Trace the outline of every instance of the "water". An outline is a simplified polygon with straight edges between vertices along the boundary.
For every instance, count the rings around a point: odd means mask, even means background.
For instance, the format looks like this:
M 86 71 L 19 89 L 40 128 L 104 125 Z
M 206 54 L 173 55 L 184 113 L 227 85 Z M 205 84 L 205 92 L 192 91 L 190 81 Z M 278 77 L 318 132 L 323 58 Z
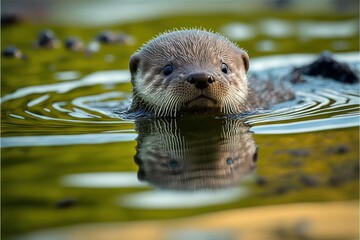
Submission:
M 65 134 L 66 130 L 60 135 L 41 135 L 2 137 L 2 148 L 13 147 L 52 146 L 79 144 L 94 144 L 116 142 L 133 141 L 136 137 L 136 133 L 133 128 L 132 121 L 125 121 L 113 111 L 124 109 L 129 105 L 130 93 L 122 91 L 113 91 L 114 85 L 129 83 L 129 72 L 125 70 L 112 70 L 93 73 L 80 79 L 52 84 L 31 86 L 22 88 L 1 98 L 1 102 L 7 111 L 7 116 L 12 123 L 15 119 L 21 125 L 34 124 L 26 120 L 32 119 L 39 120 L 40 124 L 47 126 L 49 122 L 63 123 L 72 123 L 70 127 L 77 128 L 77 124 L 88 126 L 90 130 L 95 127 L 102 130 L 84 134 Z M 308 77 L 311 84 L 305 84 L 297 87 L 297 100 L 285 103 L 290 107 L 276 106 L 272 108 L 280 108 L 269 113 L 259 114 L 250 117 L 245 121 L 252 126 L 251 130 L 257 134 L 286 134 L 318 131 L 358 126 L 359 96 L 359 84 L 346 84 L 338 83 L 332 80 L 326 80 Z M 277 74 L 279 79 L 295 66 L 315 58 L 313 55 L 298 55 L 296 56 L 280 56 L 269 58 L 253 60 L 257 74 L 268 76 Z M 339 60 L 348 60 L 354 69 L 359 69 L 360 63 L 356 61 L 358 53 L 340 55 Z M 93 86 L 101 86 L 102 91 L 96 94 L 87 96 L 83 94 L 83 88 Z M 288 66 L 291 59 L 297 59 L 297 64 Z M 273 69 L 267 66 L 266 62 L 273 62 Z M 12 106 L 25 106 L 24 110 L 20 108 L 13 109 Z M 129 126 L 130 123 L 131 128 L 122 128 L 121 126 Z M 122 130 L 105 130 L 120 128 Z M 301 104 L 295 103 L 301 100 Z M 274 65 L 277 60 L 277 66 Z
M 51 212 L 56 211 L 57 202 L 69 198 L 75 198 L 74 211 L 91 199 L 92 204 L 101 204 L 97 209 L 107 212 L 105 202 L 115 208 L 136 212 L 140 209 L 158 210 L 175 209 L 175 216 L 187 216 L 181 209 L 197 209 L 201 212 L 216 208 L 226 209 L 233 205 L 240 206 L 265 190 L 256 190 L 257 174 L 270 179 L 266 169 L 271 162 L 265 150 L 272 141 L 264 141 L 263 136 L 277 136 L 284 146 L 274 145 L 275 157 L 280 152 L 290 154 L 289 163 L 276 167 L 277 171 L 294 172 L 293 167 L 285 167 L 292 162 L 312 157 L 312 145 L 301 140 L 299 151 L 279 135 L 291 135 L 295 138 L 310 140 L 314 137 L 302 137 L 307 132 L 311 134 L 324 131 L 347 138 L 347 142 L 339 142 L 335 139 L 329 139 L 330 144 L 322 146 L 326 154 L 344 146 L 347 155 L 356 157 L 357 130 L 359 125 L 359 84 L 343 84 L 330 80 L 312 78 L 312 85 L 306 84 L 299 87 L 296 100 L 276 106 L 271 110 L 244 118 L 223 119 L 194 117 L 189 119 L 123 120 L 112 111 L 127 107 L 130 94 L 126 91 L 117 91 L 113 86 L 129 83 L 129 74 L 127 70 L 93 72 L 83 78 L 50 84 L 25 87 L 2 97 L 1 102 L 6 112 L 2 120 L 4 125 L 20 126 L 2 136 L 2 153 L 8 160 L 2 165 L 6 170 L 5 177 L 14 181 L 3 188 L 11 200 L 32 198 L 34 207 L 27 206 L 23 211 L 35 211 L 44 199 L 54 205 L 46 208 Z M 254 67 L 258 74 L 271 75 L 289 72 L 289 60 L 295 56 L 278 56 L 273 58 L 254 59 Z M 324 176 L 320 167 L 315 183 L 325 189 L 325 198 L 340 200 L 348 194 L 348 190 L 339 189 L 329 190 L 329 182 L 332 176 Z M 286 186 L 279 185 L 280 179 L 271 179 L 276 184 L 269 194 L 275 198 L 283 191 L 295 191 L 299 195 L 299 182 Z M 338 55 L 341 60 L 346 60 L 356 68 L 359 63 L 355 54 Z M 9 189 L 18 183 L 29 189 L 22 193 Z M 325 165 L 331 172 L 332 164 L 339 160 L 335 153 Z M 102 191 L 110 189 L 109 195 L 93 199 L 97 191 Z M 312 55 L 296 56 L 299 63 L 315 57 Z M 87 88 L 96 88 L 96 91 L 89 95 L 84 94 Z M 295 174 L 300 178 L 307 174 L 305 169 Z M 60 193 L 51 193 L 48 188 L 61 189 Z M 270 61 L 278 64 L 270 68 L 265 63 Z M 356 168 L 356 158 L 348 163 Z M 323 141 L 324 136 L 320 134 L 314 138 Z M 40 218 L 37 227 L 46 225 Z M 10 212 L 18 210 L 11 210 L 14 203 L 8 202 Z M 42 194 L 34 198 L 32 191 Z M 24 221 L 22 214 L 17 213 L 19 218 Z M 130 219 L 143 219 L 144 215 Z M 309 198 L 313 200 L 319 200 L 318 196 Z
M 338 60 L 348 63 L 359 74 L 358 31 L 355 15 L 328 16 L 310 21 L 300 15 L 289 16 L 278 14 L 264 16 L 255 12 L 253 16 L 221 15 L 216 22 L 202 16 L 170 17 L 165 21 L 155 20 L 112 27 L 135 34 L 138 41 L 136 46 L 103 46 L 92 56 L 58 50 L 32 49 L 31 44 L 41 26 L 26 24 L 4 29 L 3 45 L 16 43 L 30 60 L 4 59 L 1 102 L 2 114 L 1 153 L 2 157 L 2 234 L 6 237 L 20 236 L 24 239 L 109 239 L 119 235 L 126 239 L 140 239 L 147 237 L 154 239 L 208 239 L 210 235 L 219 239 L 233 239 L 239 236 L 262 233 L 275 239 L 290 238 L 288 234 L 313 237 L 318 226 L 327 226 L 321 238 L 353 239 L 357 238 L 358 200 L 359 138 L 359 84 L 342 84 L 329 79 L 306 77 L 308 83 L 295 86 L 296 99 L 246 117 L 216 118 L 190 117 L 174 119 L 140 120 L 124 120 L 112 111 L 127 108 L 131 94 L 130 76 L 126 68 L 129 56 L 144 42 L 167 28 L 199 25 L 225 33 L 251 52 L 251 72 L 276 79 L 288 73 L 293 67 L 311 62 L 319 51 L 326 49 L 347 53 L 335 54 Z M 80 34 L 85 41 L 91 41 L 102 28 L 77 29 L 54 26 L 54 30 L 61 38 L 73 34 Z M 305 214 L 290 215 L 298 211 Z

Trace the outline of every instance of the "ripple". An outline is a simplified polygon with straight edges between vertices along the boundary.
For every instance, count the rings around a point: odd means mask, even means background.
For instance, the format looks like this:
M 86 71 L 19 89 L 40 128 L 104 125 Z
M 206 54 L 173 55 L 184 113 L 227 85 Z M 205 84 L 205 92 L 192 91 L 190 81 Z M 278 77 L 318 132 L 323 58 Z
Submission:
M 63 145 L 86 144 L 98 144 L 116 142 L 123 142 L 134 141 L 138 135 L 135 133 L 96 133 L 92 134 L 88 134 L 66 135 L 56 135 L 34 136 L 29 136 L 7 137 L 1 137 L 1 148 L 16 147 L 42 146 L 58 146 Z
M 125 196 L 120 197 L 118 201 L 119 205 L 135 208 L 142 209 L 168 209 L 191 208 L 202 207 L 220 204 L 224 204 L 230 202 L 243 198 L 248 195 L 248 190 L 243 187 L 236 187 L 238 188 L 228 189 L 216 190 L 200 192 L 188 192 L 185 194 L 173 191 L 149 191 L 132 194 Z
M 303 121 L 293 123 L 283 124 L 273 124 L 262 126 L 256 126 L 251 128 L 251 132 L 252 131 L 257 134 L 284 134 L 301 133 L 319 131 L 335 129 L 351 127 L 359 126 L 359 122 L 360 120 L 359 116 L 349 116 L 347 117 L 342 117 L 326 119 Z
M 61 179 L 62 185 L 69 187 L 95 188 L 119 188 L 146 187 L 147 185 L 138 181 L 137 174 L 133 172 L 106 172 L 102 173 L 98 172 L 96 173 L 89 173 L 73 174 L 65 176 Z
M 248 119 L 246 122 L 253 126 L 250 130 L 257 134 L 284 134 L 319 131 L 342 128 L 359 126 L 359 109 L 359 95 L 353 95 L 353 92 L 346 92 L 330 90 L 320 90 L 312 93 L 307 93 L 301 92 L 297 94 L 302 100 L 303 103 L 292 107 L 281 109 L 268 113 L 257 115 Z
M 65 71 L 61 72 L 57 72 L 55 75 L 55 78 L 61 81 L 67 81 L 76 79 L 80 77 L 80 73 L 76 71 Z
M 49 99 L 49 94 L 45 94 L 47 95 L 44 95 L 40 97 L 30 101 L 30 102 L 27 103 L 28 108 L 29 107 L 32 107 L 48 99 Z
M 93 73 L 77 81 L 56 83 L 57 84 L 39 85 L 26 87 L 18 89 L 17 91 L 11 94 L 6 95 L 1 98 L 1 103 L 10 100 L 14 99 L 18 99 L 32 94 L 43 93 L 55 92 L 60 93 L 65 93 L 77 88 L 81 87 L 94 85 L 99 84 L 108 84 L 121 83 L 125 83 L 129 82 L 130 76 L 128 70 L 115 70 L 111 71 L 101 71 Z
M 335 81 L 331 79 L 322 79 L 318 77 L 304 76 L 306 84 L 297 84 L 293 86 L 297 97 L 294 101 L 284 103 L 275 105 L 273 109 L 247 118 L 247 123 L 253 126 L 250 130 L 257 134 L 285 134 L 318 131 L 359 126 L 360 94 L 359 95 L 360 84 L 346 84 Z M 309 55 L 294 55 L 287 58 L 283 57 L 267 57 L 255 60 L 255 67 L 257 74 L 266 74 L 266 76 L 283 76 L 289 73 L 292 69 L 286 62 L 290 63 L 294 66 L 298 66 L 311 61 L 312 57 Z M 343 62 L 347 62 L 355 71 L 359 71 L 359 53 L 338 54 L 336 58 Z
M 129 83 L 130 76 L 128 70 L 114 70 L 110 71 L 102 71 L 93 73 L 81 79 L 68 82 L 61 82 L 53 84 L 39 85 L 21 88 L 16 91 L 1 98 L 1 105 L 9 111 L 8 115 L 14 118 L 25 120 L 31 118 L 41 120 L 51 121 L 89 123 L 112 124 L 122 122 L 115 114 L 111 114 L 113 109 L 118 109 L 122 102 L 131 96 L 128 92 L 115 91 L 111 92 L 104 92 L 104 88 L 99 88 L 93 94 L 89 94 L 90 87 L 103 86 L 125 83 Z M 23 105 L 23 109 L 18 107 Z M 119 119 L 114 122 L 114 118 Z
M 44 128 L 31 136 L 31 132 L 24 133 L 19 131 L 11 134 L 16 136 L 3 137 L 1 141 L 3 147 L 46 146 L 52 146 L 78 144 L 91 144 L 121 141 L 133 141 L 136 135 L 132 121 L 125 121 L 115 114 L 112 110 L 126 109 L 130 95 L 129 91 L 120 91 L 129 83 L 130 77 L 128 70 L 113 70 L 96 72 L 77 80 L 20 88 L 13 93 L 4 96 L 0 99 L 3 111 L 2 121 L 8 124 L 19 125 L 33 129 L 33 125 Z M 294 89 L 297 96 L 296 100 L 276 105 L 270 111 L 263 111 L 247 118 L 247 122 L 252 126 L 251 130 L 258 134 L 279 134 L 296 133 L 359 126 L 359 94 L 360 84 L 345 84 L 334 81 L 305 76 L 306 84 L 295 84 Z M 289 73 L 292 68 L 313 61 L 316 55 L 304 54 L 299 54 L 257 58 L 252 60 L 251 70 L 257 73 L 278 78 Z M 360 69 L 359 53 L 336 54 L 337 60 L 349 63 L 352 68 L 359 73 Z M 72 132 L 67 129 L 78 129 L 82 126 L 86 134 Z M 44 131 L 48 131 L 54 125 L 54 135 L 44 135 Z M 63 130 L 62 135 L 56 135 L 60 126 Z M 114 86 L 119 89 L 114 91 Z
M 309 21 L 300 22 L 297 27 L 299 36 L 306 39 L 307 38 L 344 38 L 353 36 L 357 34 L 359 28 L 357 19 L 351 19 L 351 20 L 331 22 L 327 22 Z

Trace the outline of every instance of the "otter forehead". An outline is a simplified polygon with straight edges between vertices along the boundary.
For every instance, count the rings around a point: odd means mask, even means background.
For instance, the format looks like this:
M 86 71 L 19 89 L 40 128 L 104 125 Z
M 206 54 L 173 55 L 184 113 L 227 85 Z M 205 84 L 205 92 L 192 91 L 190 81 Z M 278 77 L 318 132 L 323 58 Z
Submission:
M 160 35 L 151 40 L 138 51 L 146 58 L 153 61 L 166 61 L 177 60 L 183 62 L 192 62 L 200 59 L 209 60 L 228 59 L 233 60 L 234 56 L 230 53 L 241 51 L 236 45 L 223 36 L 213 33 L 200 30 L 183 30 L 179 31 L 171 32 Z
M 162 34 L 146 43 L 143 47 L 131 56 L 129 66 L 134 96 L 130 111 L 144 109 L 152 112 L 157 116 L 173 116 L 181 112 L 196 112 L 239 113 L 247 109 L 246 103 L 248 94 L 247 73 L 249 65 L 249 58 L 247 53 L 221 35 L 201 30 L 181 30 Z

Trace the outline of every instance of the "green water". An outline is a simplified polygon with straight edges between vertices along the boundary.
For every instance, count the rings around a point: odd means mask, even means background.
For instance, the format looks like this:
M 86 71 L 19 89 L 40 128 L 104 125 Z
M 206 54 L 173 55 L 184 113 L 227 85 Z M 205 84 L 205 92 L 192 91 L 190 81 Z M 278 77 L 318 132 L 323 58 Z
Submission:
M 99 118 L 93 118 L 89 121 L 70 122 L 40 118 L 24 113 L 27 102 L 44 94 L 32 95 L 2 103 L 2 137 L 92 134 L 86 144 L 71 144 L 56 146 L 30 146 L 1 148 L 2 162 L 2 236 L 8 237 L 36 230 L 89 222 L 133 221 L 138 220 L 175 218 L 223 210 L 263 205 L 315 201 L 330 201 L 358 199 L 359 193 L 358 168 L 359 127 L 355 127 L 305 133 L 280 135 L 275 134 L 269 135 L 253 134 L 254 139 L 259 148 L 259 158 L 256 175 L 266 178 L 266 185 L 257 184 L 254 177 L 243 183 L 251 192 L 247 197 L 223 204 L 185 209 L 147 209 L 115 205 L 115 199 L 126 195 L 143 191 L 154 191 L 152 186 L 109 188 L 102 187 L 96 188 L 68 187 L 61 184 L 61 179 L 66 175 L 78 173 L 117 172 L 137 172 L 138 168 L 133 159 L 137 142 L 133 140 L 99 144 L 88 144 L 98 134 L 106 132 L 125 132 L 135 133 L 133 122 L 122 122 L 110 124 L 101 123 L 115 120 L 104 114 Z M 259 21 L 274 18 L 293 23 L 305 20 L 317 22 L 339 22 L 357 19 L 357 15 L 337 15 L 333 13 L 309 16 L 304 14 L 289 12 L 270 12 L 244 16 L 233 14 L 190 15 L 167 17 L 147 21 L 100 27 L 51 26 L 46 24 L 36 25 L 26 22 L 2 28 L 1 46 L 15 45 L 28 56 L 28 60 L 2 58 L 2 96 L 13 93 L 18 89 L 28 86 L 60 83 L 55 73 L 65 71 L 77 71 L 81 77 L 98 71 L 120 69 L 127 69 L 129 56 L 144 43 L 161 32 L 175 28 L 188 28 L 201 26 L 214 31 L 221 31 L 221 27 L 230 22 L 244 22 L 257 29 Z M 318 53 L 326 49 L 334 51 L 347 52 L 358 51 L 359 37 L 357 33 L 345 37 L 301 39 L 297 35 L 275 39 L 260 33 L 252 39 L 243 40 L 237 43 L 249 52 L 250 58 L 268 55 L 298 53 Z M 114 45 L 102 45 L 101 50 L 88 58 L 81 52 L 70 52 L 63 48 L 57 49 L 36 49 L 31 46 L 39 31 L 50 27 L 60 39 L 75 35 L 88 42 L 104 29 L 124 32 L 137 38 L 134 46 Z M 107 92 L 103 85 L 98 84 L 87 87 L 82 87 L 64 94 L 49 93 L 49 101 L 38 108 L 32 108 L 32 112 L 45 116 L 44 108 L 51 108 L 52 101 L 69 101 L 79 96 L 89 96 Z M 263 40 L 271 40 L 277 43 L 277 49 L 268 52 L 259 51 L 257 43 Z M 132 92 L 130 83 L 124 83 L 113 86 L 112 91 Z M 67 208 L 56 208 L 58 202 L 68 198 L 75 199 L 75 203 Z M 76 119 L 63 112 L 52 111 L 51 116 L 57 119 Z M 338 50 L 334 49 L 334 41 L 346 41 L 346 49 Z M 303 176 L 316 179 L 316 185 L 308 185 L 299 179 Z M 14 118 L 10 114 L 23 115 L 25 119 Z M 105 59 L 110 53 L 114 57 L 113 62 Z

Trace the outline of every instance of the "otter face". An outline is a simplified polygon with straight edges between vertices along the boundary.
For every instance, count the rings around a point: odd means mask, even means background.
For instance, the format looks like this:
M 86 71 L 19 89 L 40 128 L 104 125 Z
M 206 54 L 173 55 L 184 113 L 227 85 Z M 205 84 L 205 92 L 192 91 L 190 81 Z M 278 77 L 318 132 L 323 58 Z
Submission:
M 248 92 L 248 87 L 246 74 L 249 67 L 249 59 L 247 54 L 224 37 L 220 35 L 200 30 L 183 30 L 163 34 L 147 43 L 130 58 L 130 69 L 132 80 L 134 97 L 131 110 L 145 109 L 152 112 L 158 116 L 172 116 L 184 112 L 212 112 L 226 114 L 240 113 L 248 109 L 246 105 Z

